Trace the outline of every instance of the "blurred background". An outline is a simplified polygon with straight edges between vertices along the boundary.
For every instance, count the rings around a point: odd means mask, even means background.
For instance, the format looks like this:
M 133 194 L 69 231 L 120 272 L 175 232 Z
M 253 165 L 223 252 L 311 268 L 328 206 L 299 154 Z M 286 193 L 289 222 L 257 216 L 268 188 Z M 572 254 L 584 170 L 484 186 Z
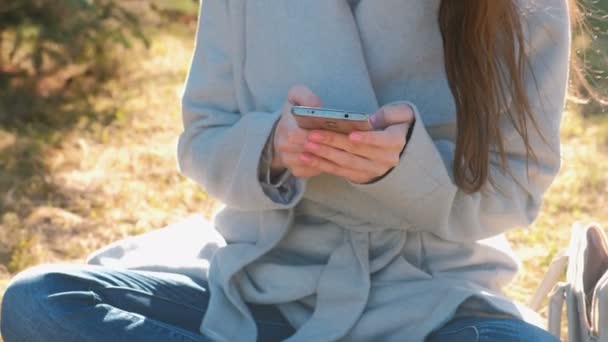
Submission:
M 191 56 L 197 17 L 198 0 L 63 0 L 59 1 L 3 0 L 0 4 L 0 297 L 10 277 L 27 267 L 41 263 L 82 261 L 89 252 L 117 239 L 162 227 L 194 213 L 210 216 L 217 206 L 198 186 L 178 174 L 175 155 L 176 139 L 182 129 L 179 98 Z M 587 29 L 575 31 L 573 54 L 582 67 L 573 69 L 573 79 L 584 80 L 583 85 L 574 85 L 562 125 L 563 165 L 557 180 L 548 192 L 541 215 L 531 228 L 509 231 L 508 236 L 523 262 L 522 271 L 506 292 L 525 303 L 535 289 L 553 256 L 567 245 L 571 224 L 577 220 L 596 221 L 608 227 L 608 114 L 601 99 L 608 97 L 608 0 L 588 0 L 580 2 L 585 6 Z

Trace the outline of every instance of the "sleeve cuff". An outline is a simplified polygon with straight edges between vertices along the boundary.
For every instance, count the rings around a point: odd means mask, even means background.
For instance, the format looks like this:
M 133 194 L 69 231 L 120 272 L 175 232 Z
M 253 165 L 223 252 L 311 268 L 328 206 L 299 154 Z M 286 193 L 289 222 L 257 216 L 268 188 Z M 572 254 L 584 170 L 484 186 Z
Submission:
M 414 127 L 416 124 L 416 120 L 414 120 L 414 123 L 410 126 L 406 135 L 406 142 L 404 146 L 399 155 L 400 160 L 401 159 L 410 140 L 413 132 Z M 390 169 L 389 169 L 386 173 L 372 180 L 365 183 L 357 183 L 360 185 L 371 184 L 375 183 L 383 178 L 390 173 L 391 173 L 394 168 L 394 167 Z M 408 102 L 404 102 L 412 107 L 413 110 L 413 105 Z M 351 182 L 349 183 L 356 184 L 352 182 Z
M 275 131 L 277 125 L 280 117 L 280 112 L 276 112 L 277 118 L 272 127 L 271 131 L 263 149 L 258 167 L 258 178 L 262 189 L 265 195 L 270 198 L 273 202 L 280 204 L 288 204 L 295 201 L 299 201 L 305 188 L 305 180 L 293 176 L 290 171 L 286 169 L 275 175 L 272 174 L 270 165 L 274 156 L 274 152 L 273 143 Z
M 259 179 L 263 186 L 269 186 L 277 188 L 283 185 L 288 179 L 291 174 L 288 169 L 283 169 L 280 173 L 272 174 L 271 166 L 270 166 L 274 157 L 274 146 L 273 144 L 275 132 L 276 127 L 278 123 L 278 119 L 272 128 L 272 132 L 269 137 L 265 145 L 258 170 L 259 175 Z
M 358 184 L 350 182 L 352 186 L 375 197 L 384 202 L 401 207 L 405 204 L 422 198 L 434 192 L 450 180 L 440 154 L 426 129 L 423 121 L 415 105 L 406 101 L 400 101 L 411 106 L 414 112 L 416 120 L 411 132 L 411 136 L 400 158 L 399 164 L 381 178 L 371 183 Z

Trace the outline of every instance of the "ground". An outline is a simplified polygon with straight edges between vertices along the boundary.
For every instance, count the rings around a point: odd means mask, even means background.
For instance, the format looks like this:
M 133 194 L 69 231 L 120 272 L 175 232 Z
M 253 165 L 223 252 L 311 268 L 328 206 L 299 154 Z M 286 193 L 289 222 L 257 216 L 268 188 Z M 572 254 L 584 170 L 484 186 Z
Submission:
M 191 24 L 180 29 L 154 31 L 150 49 L 140 47 L 133 51 L 117 51 L 123 58 L 116 78 L 102 86 L 104 90 L 91 96 L 92 110 L 105 114 L 99 117 L 88 115 L 75 116 L 68 128 L 50 132 L 38 127 L 0 127 L 0 297 L 9 278 L 17 272 L 31 265 L 46 262 L 79 262 L 91 251 L 117 239 L 166 225 L 193 213 L 203 213 L 208 217 L 218 205 L 196 185 L 178 174 L 175 154 L 177 137 L 181 130 L 179 97 L 191 56 L 194 28 Z M 570 226 L 577 220 L 596 221 L 608 225 L 608 114 L 582 115 L 572 110 L 565 113 L 562 128 L 562 167 L 558 177 L 547 193 L 542 210 L 537 220 L 531 227 L 513 230 L 507 234 L 522 262 L 521 272 L 506 290 L 513 298 L 526 302 L 535 289 L 553 256 L 567 244 Z

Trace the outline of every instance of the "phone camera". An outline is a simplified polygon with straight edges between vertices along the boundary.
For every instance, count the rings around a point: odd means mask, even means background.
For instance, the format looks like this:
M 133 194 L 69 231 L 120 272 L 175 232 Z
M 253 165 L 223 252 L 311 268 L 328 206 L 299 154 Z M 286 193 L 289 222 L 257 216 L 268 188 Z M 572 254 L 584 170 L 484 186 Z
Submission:
M 315 114 L 315 111 L 313 109 L 312 114 Z
M 346 118 L 349 118 L 349 114 L 347 113 L 348 114 L 344 114 L 345 119 Z

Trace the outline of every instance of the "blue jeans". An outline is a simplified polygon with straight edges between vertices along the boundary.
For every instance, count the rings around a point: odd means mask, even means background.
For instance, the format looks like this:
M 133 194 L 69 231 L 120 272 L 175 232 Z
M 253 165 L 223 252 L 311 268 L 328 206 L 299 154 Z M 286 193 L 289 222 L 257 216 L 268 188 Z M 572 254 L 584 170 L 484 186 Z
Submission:
M 209 300 L 209 292 L 205 283 L 196 282 L 188 277 L 169 273 L 119 270 L 87 265 L 52 265 L 33 268 L 19 275 L 14 279 L 4 295 L 0 328 L 5 342 L 60 341 L 64 342 L 107 341 L 151 342 L 160 341 L 211 341 L 198 331 Z M 492 341 L 503 342 L 520 341 L 553 342 L 558 340 L 545 331 L 519 320 L 504 318 L 469 317 L 452 320 L 428 337 L 427 342 L 463 342 Z M 295 332 L 275 306 L 248 304 L 258 326 L 258 341 L 282 341 Z
M 478 317 L 463 317 L 452 320 L 428 337 L 426 342 L 492 342 L 496 341 L 505 342 L 559 342 L 560 340 L 548 332 L 535 326 L 518 319 L 512 318 Z
M 79 342 L 92 341 L 165 342 L 171 341 L 206 342 L 212 341 L 200 333 L 199 328 L 209 300 L 209 292 L 205 283 L 197 282 L 186 276 L 170 273 L 120 270 L 88 265 L 52 265 L 35 267 L 20 274 L 12 281 L 4 295 L 0 327 L 5 342 L 23 342 L 46 341 Z M 281 341 L 296 332 L 276 308 L 270 305 L 248 304 L 256 323 L 260 341 Z

